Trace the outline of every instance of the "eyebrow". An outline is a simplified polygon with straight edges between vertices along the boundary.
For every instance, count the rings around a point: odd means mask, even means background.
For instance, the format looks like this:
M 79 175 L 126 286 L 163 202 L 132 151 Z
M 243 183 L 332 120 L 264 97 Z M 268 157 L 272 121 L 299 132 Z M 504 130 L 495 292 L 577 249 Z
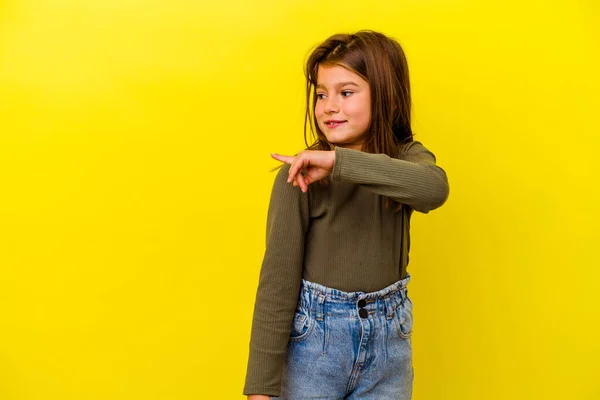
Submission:
M 358 87 L 359 85 L 351 81 L 347 81 L 343 82 L 340 82 L 335 85 L 335 86 L 340 87 L 340 86 L 353 85 Z M 325 89 L 325 86 L 321 85 L 323 84 L 318 84 L 317 83 L 316 88 L 320 88 Z

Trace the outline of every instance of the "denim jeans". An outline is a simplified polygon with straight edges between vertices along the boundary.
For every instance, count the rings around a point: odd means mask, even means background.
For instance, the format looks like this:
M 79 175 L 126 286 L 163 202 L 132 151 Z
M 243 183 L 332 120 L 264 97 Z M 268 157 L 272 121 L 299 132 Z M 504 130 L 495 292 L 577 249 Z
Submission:
M 404 279 L 376 292 L 345 292 L 302 279 L 298 303 L 294 318 L 286 355 L 282 379 L 281 396 L 270 398 L 285 400 L 322 399 L 333 400 L 362 400 L 411 399 L 414 375 L 411 338 L 413 325 L 412 302 L 409 298 L 407 285 L 411 279 L 409 273 Z

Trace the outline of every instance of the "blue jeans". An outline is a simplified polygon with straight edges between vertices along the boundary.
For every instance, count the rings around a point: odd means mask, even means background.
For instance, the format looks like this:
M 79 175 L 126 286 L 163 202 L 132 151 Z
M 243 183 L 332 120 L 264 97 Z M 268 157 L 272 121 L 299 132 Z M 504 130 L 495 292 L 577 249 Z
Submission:
M 376 292 L 345 292 L 302 279 L 301 287 L 286 356 L 282 379 L 281 397 L 271 397 L 272 400 L 302 400 L 306 399 L 349 400 L 362 399 L 385 400 L 390 399 L 411 400 L 414 375 L 411 338 L 413 325 L 412 302 L 409 298 L 407 285 L 411 279 L 409 273 L 404 279 Z

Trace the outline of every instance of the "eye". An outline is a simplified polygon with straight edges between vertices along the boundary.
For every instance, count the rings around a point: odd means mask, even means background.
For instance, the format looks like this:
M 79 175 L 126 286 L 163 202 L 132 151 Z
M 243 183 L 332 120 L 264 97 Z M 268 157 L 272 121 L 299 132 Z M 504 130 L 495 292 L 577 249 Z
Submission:
M 320 93 L 316 95 L 317 99 L 322 100 L 324 98 L 325 94 L 321 93 Z
M 353 93 L 354 92 L 348 91 L 342 91 L 343 96 L 346 97 L 347 97 Z

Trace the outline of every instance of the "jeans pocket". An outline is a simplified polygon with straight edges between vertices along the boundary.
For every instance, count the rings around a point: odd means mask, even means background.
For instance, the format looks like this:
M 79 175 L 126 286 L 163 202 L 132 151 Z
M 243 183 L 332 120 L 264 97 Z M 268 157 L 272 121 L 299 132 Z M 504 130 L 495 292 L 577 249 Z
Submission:
M 291 341 L 299 342 L 305 340 L 309 336 L 313 329 L 316 321 L 311 316 L 309 312 L 303 309 L 298 309 L 295 313 L 293 321 L 290 336 Z
M 404 339 L 408 339 L 412 335 L 413 327 L 413 322 L 412 301 L 406 296 L 405 300 L 398 305 L 395 311 L 394 315 L 394 319 L 396 326 L 396 330 L 400 338 Z

